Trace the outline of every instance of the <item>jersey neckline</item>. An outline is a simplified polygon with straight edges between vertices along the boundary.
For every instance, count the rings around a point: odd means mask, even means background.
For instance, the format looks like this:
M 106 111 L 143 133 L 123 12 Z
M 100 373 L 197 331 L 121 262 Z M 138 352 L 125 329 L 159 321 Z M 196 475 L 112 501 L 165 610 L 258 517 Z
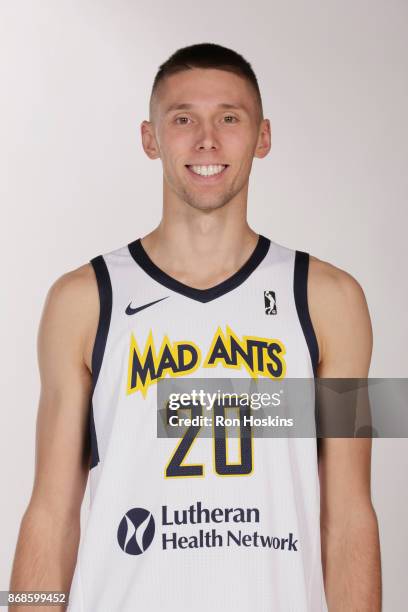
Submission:
M 236 272 L 226 279 L 214 286 L 204 289 L 195 288 L 187 285 L 169 275 L 160 268 L 152 261 L 142 245 L 140 237 L 127 245 L 132 257 L 135 261 L 146 273 L 160 284 L 175 292 L 203 303 L 213 300 L 227 293 L 242 284 L 260 264 L 266 255 L 269 249 L 271 240 L 259 233 L 257 244 L 249 257 L 246 261 Z

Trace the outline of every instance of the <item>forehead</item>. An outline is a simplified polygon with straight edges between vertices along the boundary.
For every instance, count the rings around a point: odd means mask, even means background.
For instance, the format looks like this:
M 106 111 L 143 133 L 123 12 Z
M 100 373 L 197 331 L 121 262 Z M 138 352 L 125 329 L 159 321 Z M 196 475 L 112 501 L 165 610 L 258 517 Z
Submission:
M 255 95 L 252 85 L 244 78 L 234 73 L 217 69 L 206 69 L 192 68 L 165 77 L 158 87 L 155 103 L 160 110 L 160 115 L 179 109 L 215 107 L 231 108 L 232 107 L 241 108 L 249 113 L 253 112 L 256 104 Z

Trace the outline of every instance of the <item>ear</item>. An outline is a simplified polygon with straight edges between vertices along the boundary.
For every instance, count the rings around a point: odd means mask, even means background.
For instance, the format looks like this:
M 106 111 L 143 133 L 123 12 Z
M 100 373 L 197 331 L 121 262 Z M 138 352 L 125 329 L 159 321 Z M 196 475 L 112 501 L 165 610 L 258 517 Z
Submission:
M 156 159 L 160 157 L 160 153 L 156 138 L 155 136 L 154 129 L 152 122 L 145 120 L 141 123 L 140 130 L 141 130 L 142 144 L 144 150 L 147 156 L 151 159 Z
M 254 156 L 258 158 L 262 158 L 266 156 L 269 152 L 271 148 L 271 128 L 269 119 L 263 119 L 260 124 L 258 140 L 254 154 Z

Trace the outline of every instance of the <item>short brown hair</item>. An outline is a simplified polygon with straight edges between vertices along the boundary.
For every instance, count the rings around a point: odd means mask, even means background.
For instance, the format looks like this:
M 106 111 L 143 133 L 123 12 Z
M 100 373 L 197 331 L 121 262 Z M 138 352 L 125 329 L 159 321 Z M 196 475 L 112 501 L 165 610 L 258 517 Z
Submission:
M 263 111 L 262 100 L 258 83 L 257 78 L 249 62 L 241 55 L 233 50 L 214 43 L 200 43 L 193 45 L 181 48 L 174 52 L 165 62 L 161 64 L 154 79 L 149 103 L 150 113 L 152 117 L 152 100 L 155 92 L 159 84 L 166 76 L 194 68 L 214 68 L 227 71 L 232 72 L 246 79 L 252 86 L 255 92 L 259 108 L 260 118 L 263 119 Z

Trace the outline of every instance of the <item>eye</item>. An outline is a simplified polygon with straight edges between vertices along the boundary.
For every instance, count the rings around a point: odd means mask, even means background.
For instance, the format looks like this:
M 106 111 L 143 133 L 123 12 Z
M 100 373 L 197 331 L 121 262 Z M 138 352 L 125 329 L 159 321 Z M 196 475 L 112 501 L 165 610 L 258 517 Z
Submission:
M 239 120 L 234 116 L 230 115 L 226 115 L 228 116 L 224 116 L 224 120 L 228 120 L 225 122 L 229 123 L 233 123 Z M 229 121 L 230 118 L 233 121 Z
M 184 125 L 186 124 L 189 118 L 185 116 L 180 116 L 175 118 L 175 123 L 179 124 Z M 180 123 L 179 120 L 182 120 Z

